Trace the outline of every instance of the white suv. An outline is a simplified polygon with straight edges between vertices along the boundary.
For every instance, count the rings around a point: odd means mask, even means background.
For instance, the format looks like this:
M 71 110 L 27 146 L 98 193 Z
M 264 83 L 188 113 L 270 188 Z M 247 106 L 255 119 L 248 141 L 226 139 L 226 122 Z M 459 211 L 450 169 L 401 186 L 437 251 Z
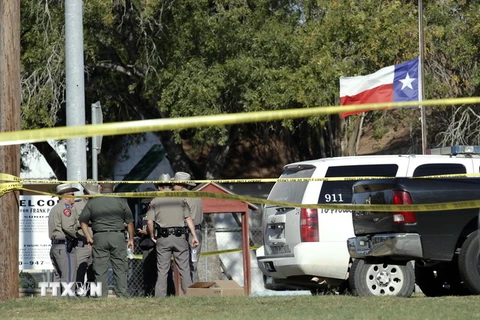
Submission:
M 264 275 L 266 289 L 281 290 L 292 288 L 310 290 L 313 294 L 332 289 L 340 292 L 348 288 L 349 270 L 352 262 L 347 249 L 346 240 L 354 235 L 350 210 L 310 209 L 269 205 L 265 205 L 263 215 L 263 238 L 264 246 L 257 251 L 257 262 Z M 463 155 L 454 156 L 442 155 L 386 155 L 384 156 L 366 156 L 327 158 L 300 162 L 286 165 L 280 178 L 322 178 L 345 177 L 408 177 L 444 174 L 479 173 L 479 159 Z M 324 203 L 337 204 L 351 204 L 352 186 L 357 180 L 341 180 L 333 181 L 276 182 L 267 199 L 296 204 L 320 204 Z M 397 291 L 388 293 L 396 296 Z M 371 292 L 374 296 L 378 292 Z

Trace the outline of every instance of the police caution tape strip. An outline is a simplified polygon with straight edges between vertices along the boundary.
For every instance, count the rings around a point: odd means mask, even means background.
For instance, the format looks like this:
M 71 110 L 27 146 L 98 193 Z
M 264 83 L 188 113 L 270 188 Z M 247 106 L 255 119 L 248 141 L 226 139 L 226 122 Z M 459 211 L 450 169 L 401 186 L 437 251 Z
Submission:
M 204 180 L 176 180 L 175 183 L 190 183 L 192 182 L 197 184 L 214 183 L 220 184 L 251 183 L 265 183 L 288 182 L 298 182 L 321 181 L 353 181 L 379 179 L 391 179 L 396 177 L 390 176 L 358 176 L 354 177 L 348 177 L 300 178 L 265 178 L 243 179 L 226 179 Z M 114 181 L 79 181 L 36 179 L 23 179 L 19 180 L 24 184 L 59 184 L 63 183 L 80 184 L 86 184 L 97 183 L 102 184 L 106 183 L 115 184 L 156 184 L 165 183 L 165 181 L 150 180 Z M 411 179 L 428 179 L 451 178 L 474 177 L 480 177 L 480 173 L 467 173 L 463 174 L 449 174 L 411 177 Z M 20 181 L 15 177 L 2 179 L 2 174 L 0 174 L 0 181 L 7 181 L 12 182 Z M 10 180 L 14 178 L 18 180 Z
M 336 114 L 343 112 L 366 110 L 374 110 L 409 107 L 413 104 L 410 100 L 405 102 L 383 103 L 341 106 L 323 106 L 308 108 L 303 108 L 242 113 L 212 115 L 189 117 L 147 120 L 79 126 L 58 127 L 50 128 L 25 130 L 0 133 L 0 146 L 46 141 L 50 139 L 63 139 L 84 137 L 122 135 L 157 131 L 176 130 L 215 126 L 240 124 L 280 120 L 302 118 L 321 115 Z M 415 101 L 415 105 L 427 107 L 444 105 L 446 106 L 476 104 L 480 103 L 480 97 L 469 97 L 465 98 L 458 98 Z
M 419 211 L 452 210 L 474 208 L 480 208 L 480 200 L 476 200 L 430 204 L 392 205 L 343 204 L 339 203 L 305 204 L 290 203 L 247 196 L 209 192 L 203 192 L 199 191 L 191 192 L 181 192 L 175 191 L 161 192 L 150 191 L 148 192 L 134 192 L 120 193 L 100 194 L 85 196 L 62 196 L 69 197 L 82 198 L 104 196 L 127 198 L 182 197 L 180 198 L 188 197 L 211 198 L 242 201 L 258 204 L 287 207 L 312 208 L 323 209 L 324 214 L 326 210 L 332 210 L 332 212 L 340 210 L 352 210 L 377 212 L 386 211 L 395 212 L 408 210 L 411 211 Z M 58 197 L 58 195 L 46 192 L 25 188 L 22 181 L 17 177 L 6 174 L 0 174 L 0 181 L 10 181 L 8 182 L 0 183 L 0 196 L 11 191 L 22 190 L 54 197 Z M 456 177 L 477 176 L 480 174 L 453 174 L 449 175 L 445 175 L 425 176 L 420 178 L 449 178 Z M 386 177 L 344 177 L 340 179 L 351 179 L 355 178 L 363 180 L 370 179 L 378 179 Z
M 213 256 L 217 255 L 224 254 L 239 252 L 243 251 L 243 249 L 241 248 L 233 248 L 235 249 L 222 250 L 216 251 L 202 252 L 201 251 L 200 256 Z M 134 254 L 134 259 L 138 260 L 142 260 L 143 259 L 143 255 L 139 254 Z M 262 246 L 250 246 L 249 250 L 256 250 Z
M 147 192 L 106 193 L 85 196 L 62 196 L 60 197 L 88 198 L 110 196 L 108 197 L 131 198 L 149 198 L 162 197 L 185 198 L 209 198 L 240 201 L 271 206 L 287 207 L 292 208 L 311 208 L 322 209 L 322 213 L 332 213 L 355 210 L 355 211 L 386 212 L 417 211 L 417 212 L 426 211 L 439 211 L 465 209 L 480 208 L 480 200 L 476 200 L 427 204 L 390 205 L 370 204 L 344 204 L 340 203 L 302 204 L 285 202 L 253 197 L 213 192 L 189 191 L 185 192 L 181 191 L 151 191 Z M 20 190 L 26 190 L 35 193 L 59 197 L 59 196 L 44 192 L 23 188 Z

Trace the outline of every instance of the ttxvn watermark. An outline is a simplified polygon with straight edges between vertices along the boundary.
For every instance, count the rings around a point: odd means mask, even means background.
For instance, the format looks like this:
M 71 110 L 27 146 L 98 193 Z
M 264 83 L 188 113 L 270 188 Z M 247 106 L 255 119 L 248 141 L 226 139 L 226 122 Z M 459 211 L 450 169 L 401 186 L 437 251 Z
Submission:
M 53 298 L 54 297 L 72 297 L 85 296 L 89 295 L 91 297 L 101 297 L 102 293 L 102 283 L 88 282 L 84 283 L 80 282 L 39 282 L 39 287 L 41 290 L 41 296 L 47 296 L 47 288 L 51 288 Z

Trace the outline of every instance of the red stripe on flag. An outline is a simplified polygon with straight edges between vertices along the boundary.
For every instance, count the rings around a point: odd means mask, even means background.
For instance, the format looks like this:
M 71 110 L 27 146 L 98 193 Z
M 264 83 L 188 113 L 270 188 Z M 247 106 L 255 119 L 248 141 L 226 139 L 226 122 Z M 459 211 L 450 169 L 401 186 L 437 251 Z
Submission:
M 340 98 L 341 105 L 345 105 L 366 104 L 372 103 L 393 102 L 393 84 L 384 84 L 386 85 L 381 85 L 372 89 L 364 91 L 356 95 L 352 96 L 345 96 Z M 362 110 L 340 113 L 340 118 L 344 118 L 351 115 L 368 111 L 370 110 L 366 109 Z

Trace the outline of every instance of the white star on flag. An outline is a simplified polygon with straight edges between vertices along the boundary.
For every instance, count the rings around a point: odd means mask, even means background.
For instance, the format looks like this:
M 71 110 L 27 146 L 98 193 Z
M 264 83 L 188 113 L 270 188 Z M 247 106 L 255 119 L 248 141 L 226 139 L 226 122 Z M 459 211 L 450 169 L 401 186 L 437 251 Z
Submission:
M 399 80 L 402 84 L 402 86 L 401 90 L 402 90 L 407 87 L 413 90 L 412 83 L 417 78 L 410 78 L 408 73 L 407 72 L 405 79 L 401 80 Z

